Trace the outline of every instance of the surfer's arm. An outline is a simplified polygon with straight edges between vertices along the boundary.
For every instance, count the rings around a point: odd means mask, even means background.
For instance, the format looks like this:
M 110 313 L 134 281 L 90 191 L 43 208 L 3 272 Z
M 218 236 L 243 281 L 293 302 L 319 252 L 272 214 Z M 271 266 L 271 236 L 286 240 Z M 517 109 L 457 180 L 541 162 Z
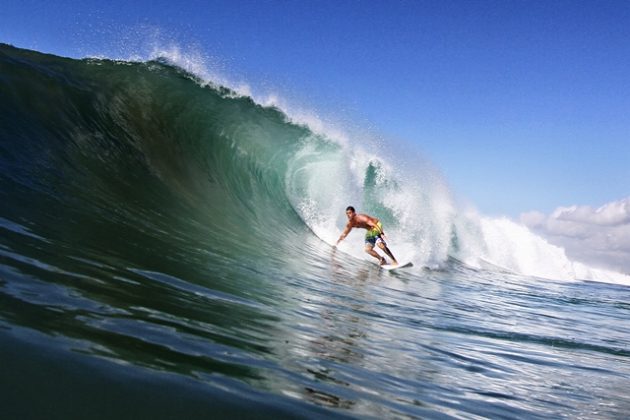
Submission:
M 348 234 L 351 231 L 352 227 L 350 224 L 348 224 L 340 236 L 336 244 L 338 245 Z

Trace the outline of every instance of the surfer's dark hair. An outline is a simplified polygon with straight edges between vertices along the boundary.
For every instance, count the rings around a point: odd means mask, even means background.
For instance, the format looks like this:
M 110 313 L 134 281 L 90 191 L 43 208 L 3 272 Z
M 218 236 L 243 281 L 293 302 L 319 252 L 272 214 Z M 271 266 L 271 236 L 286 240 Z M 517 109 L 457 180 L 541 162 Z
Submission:
M 350 210 L 354 213 L 356 212 L 355 208 L 352 206 L 348 206 L 346 209 L 346 211 Z

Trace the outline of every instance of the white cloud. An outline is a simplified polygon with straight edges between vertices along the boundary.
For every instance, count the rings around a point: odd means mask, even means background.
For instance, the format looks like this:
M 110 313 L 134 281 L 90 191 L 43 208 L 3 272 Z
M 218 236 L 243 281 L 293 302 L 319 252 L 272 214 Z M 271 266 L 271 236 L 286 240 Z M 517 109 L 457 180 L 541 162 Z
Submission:
M 547 238 L 553 244 L 564 247 L 570 258 L 595 266 L 623 272 L 630 273 L 630 197 L 609 203 L 597 208 L 586 206 L 560 207 L 548 215 L 536 211 L 521 214 L 521 222 L 537 233 Z
M 605 226 L 612 226 L 630 224 L 630 197 L 625 199 L 609 203 L 595 209 L 589 206 L 574 206 L 566 208 L 561 207 L 555 210 L 552 216 L 556 219 L 561 220 L 587 224 L 595 224 Z

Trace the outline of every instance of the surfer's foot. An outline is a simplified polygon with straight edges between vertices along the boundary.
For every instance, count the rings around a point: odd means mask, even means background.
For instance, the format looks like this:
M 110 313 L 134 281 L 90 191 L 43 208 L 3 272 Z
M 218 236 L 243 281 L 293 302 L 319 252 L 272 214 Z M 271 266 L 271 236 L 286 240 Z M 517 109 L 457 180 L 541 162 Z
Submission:
M 381 267 L 382 265 L 386 265 L 387 263 L 386 259 L 383 257 L 381 257 L 380 262 Z

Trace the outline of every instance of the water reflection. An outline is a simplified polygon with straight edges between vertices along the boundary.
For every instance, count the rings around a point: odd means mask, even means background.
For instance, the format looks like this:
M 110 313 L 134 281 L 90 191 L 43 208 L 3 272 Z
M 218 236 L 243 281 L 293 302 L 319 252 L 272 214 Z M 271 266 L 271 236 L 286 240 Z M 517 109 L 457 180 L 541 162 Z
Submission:
M 431 345 L 440 346 L 440 337 L 423 318 L 427 312 L 435 309 L 441 289 L 434 281 L 427 284 L 409 282 L 409 275 L 394 276 L 368 261 L 360 261 L 334 249 L 328 253 L 327 279 L 309 284 L 308 294 L 301 296 L 300 318 L 296 319 L 300 332 L 300 342 L 291 349 L 296 369 L 304 373 L 302 390 L 294 391 L 294 396 L 325 406 L 343 409 L 359 415 L 417 415 L 431 412 L 422 401 L 440 369 L 431 360 Z
M 319 295 L 310 297 L 310 305 L 314 312 L 309 318 L 300 321 L 307 323 L 310 334 L 306 336 L 302 348 L 305 353 L 301 355 L 302 367 L 310 380 L 304 386 L 301 394 L 303 398 L 320 405 L 344 409 L 352 409 L 357 403 L 357 399 L 352 390 L 354 384 L 346 379 L 348 366 L 360 366 L 366 354 L 368 344 L 369 318 L 359 314 L 370 311 L 369 305 L 373 298 L 367 285 L 377 279 L 377 268 L 358 262 L 348 262 L 333 249 L 330 255 L 329 275 L 330 279 Z

